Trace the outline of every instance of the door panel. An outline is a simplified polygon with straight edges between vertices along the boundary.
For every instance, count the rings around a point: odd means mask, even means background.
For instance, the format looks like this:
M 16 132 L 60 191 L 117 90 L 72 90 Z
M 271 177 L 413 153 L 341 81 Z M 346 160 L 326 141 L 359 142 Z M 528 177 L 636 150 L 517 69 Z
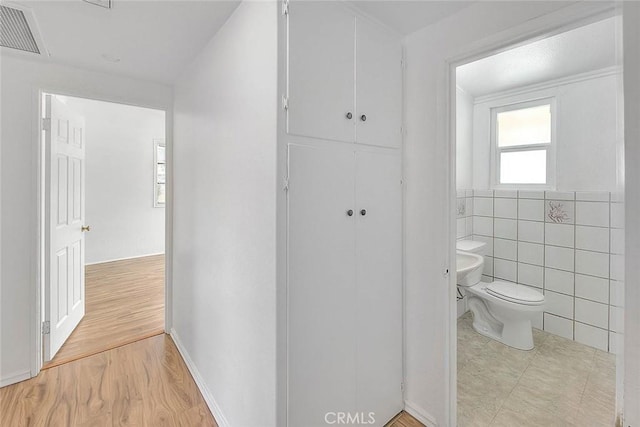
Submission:
M 356 34 L 356 85 L 357 91 L 356 142 L 364 144 L 396 148 L 401 146 L 402 83 L 402 48 L 400 39 L 380 28 L 362 19 L 357 19 Z M 362 115 L 366 115 L 366 122 L 361 119 Z
M 290 134 L 347 142 L 354 142 L 355 134 L 354 88 L 355 42 L 355 16 L 340 6 L 321 1 L 291 1 L 289 8 L 288 89 L 289 105 L 287 116 L 287 129 Z M 354 115 L 352 119 L 345 118 L 348 111 Z
M 355 274 L 355 215 L 347 216 L 347 210 L 354 209 L 354 154 L 352 150 L 318 148 L 289 145 L 288 237 L 288 426 L 326 427 L 325 414 L 332 411 L 356 411 L 356 355 L 355 351 L 356 319 L 353 304 L 356 297 Z
M 357 208 L 356 239 L 357 311 L 358 315 L 357 356 L 358 412 L 375 412 L 375 426 L 382 426 L 403 409 L 401 386 L 402 378 L 402 282 L 401 269 L 402 240 L 401 219 L 402 206 L 401 195 L 401 160 L 398 153 L 382 153 L 358 152 L 356 156 L 356 204 Z
M 46 226 L 46 243 L 48 258 L 46 262 L 47 278 L 45 289 L 44 320 L 50 322 L 50 332 L 44 336 L 44 362 L 51 360 L 84 316 L 84 237 L 81 229 L 84 224 L 84 119 L 71 111 L 53 95 L 45 95 L 46 117 L 51 125 L 45 132 L 46 167 L 48 176 L 45 195 L 46 210 L 48 219 Z

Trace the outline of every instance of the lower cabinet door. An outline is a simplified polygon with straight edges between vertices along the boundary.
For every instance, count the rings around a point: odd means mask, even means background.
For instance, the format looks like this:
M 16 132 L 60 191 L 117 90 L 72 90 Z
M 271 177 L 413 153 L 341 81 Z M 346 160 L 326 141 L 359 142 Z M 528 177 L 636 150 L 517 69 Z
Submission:
M 356 157 L 356 209 L 358 217 L 356 224 L 356 280 L 357 345 L 356 356 L 358 400 L 358 411 L 375 419 L 374 426 L 383 426 L 404 407 L 401 388 L 402 378 L 403 313 L 402 290 L 402 208 L 401 159 L 398 153 L 357 152 Z

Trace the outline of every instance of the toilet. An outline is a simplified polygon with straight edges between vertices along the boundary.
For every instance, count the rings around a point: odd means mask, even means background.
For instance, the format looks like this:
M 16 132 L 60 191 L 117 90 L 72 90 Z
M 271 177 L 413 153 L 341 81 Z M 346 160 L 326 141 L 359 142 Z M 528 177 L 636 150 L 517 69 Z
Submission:
M 458 285 L 466 295 L 468 307 L 473 312 L 473 328 L 479 333 L 514 348 L 522 350 L 530 350 L 534 348 L 532 329 L 532 322 L 544 309 L 544 295 L 540 292 L 525 286 L 510 282 L 497 280 L 492 282 L 460 283 Z M 457 242 L 457 250 L 463 252 L 469 252 L 484 256 L 485 242 L 462 240 Z

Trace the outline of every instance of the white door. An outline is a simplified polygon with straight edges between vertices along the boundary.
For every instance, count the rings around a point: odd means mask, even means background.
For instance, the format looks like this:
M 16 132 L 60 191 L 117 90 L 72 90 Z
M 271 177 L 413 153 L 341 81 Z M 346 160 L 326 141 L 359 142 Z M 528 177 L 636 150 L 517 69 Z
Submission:
M 328 149 L 289 145 L 288 243 L 288 426 L 293 427 L 327 427 L 326 417 L 333 411 L 356 411 L 356 311 L 353 304 L 356 299 L 355 262 L 355 223 L 356 218 L 354 202 L 354 150 Z
M 403 409 L 402 386 L 402 277 L 401 272 L 402 236 L 401 161 L 399 153 L 356 152 L 356 260 L 358 333 L 355 337 L 357 341 L 357 359 L 358 413 L 375 414 L 373 426 L 382 426 Z
M 397 148 L 401 146 L 402 83 L 402 46 L 399 38 L 383 29 L 362 19 L 358 18 L 356 28 L 356 91 L 357 95 L 356 132 L 356 142 L 363 144 Z
M 355 138 L 354 83 L 355 45 L 355 16 L 341 6 L 322 1 L 292 1 L 289 6 L 288 23 L 288 100 L 287 125 L 289 134 L 346 142 L 354 142 Z
M 46 240 L 47 256 L 45 294 L 45 322 L 49 322 L 49 333 L 44 335 L 44 361 L 51 360 L 84 316 L 85 307 L 84 242 L 83 230 L 84 226 L 85 158 L 84 119 L 71 111 L 54 95 L 46 95 L 45 141 L 46 159 Z

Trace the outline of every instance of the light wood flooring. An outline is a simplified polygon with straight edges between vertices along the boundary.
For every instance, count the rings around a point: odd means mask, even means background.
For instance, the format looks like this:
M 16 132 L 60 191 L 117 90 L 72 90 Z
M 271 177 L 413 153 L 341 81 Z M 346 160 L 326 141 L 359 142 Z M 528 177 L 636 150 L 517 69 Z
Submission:
M 473 330 L 471 312 L 458 319 L 458 403 L 458 427 L 515 427 L 613 427 L 615 419 L 615 398 L 616 378 L 615 355 L 598 350 L 564 338 L 534 329 L 534 349 L 529 351 L 516 350 L 481 335 Z
M 139 426 L 217 427 L 216 423 L 171 338 L 167 335 L 162 334 L 84 358 L 43 371 L 35 378 L 0 389 L 0 426 L 23 427 Z
M 85 315 L 81 322 L 52 360 L 42 368 L 45 369 L 133 342 L 145 338 L 163 333 L 164 329 L 164 255 L 158 255 L 86 266 L 85 297 Z
M 384 427 L 423 427 L 425 426 L 405 411 L 403 411 L 399 414 Z

